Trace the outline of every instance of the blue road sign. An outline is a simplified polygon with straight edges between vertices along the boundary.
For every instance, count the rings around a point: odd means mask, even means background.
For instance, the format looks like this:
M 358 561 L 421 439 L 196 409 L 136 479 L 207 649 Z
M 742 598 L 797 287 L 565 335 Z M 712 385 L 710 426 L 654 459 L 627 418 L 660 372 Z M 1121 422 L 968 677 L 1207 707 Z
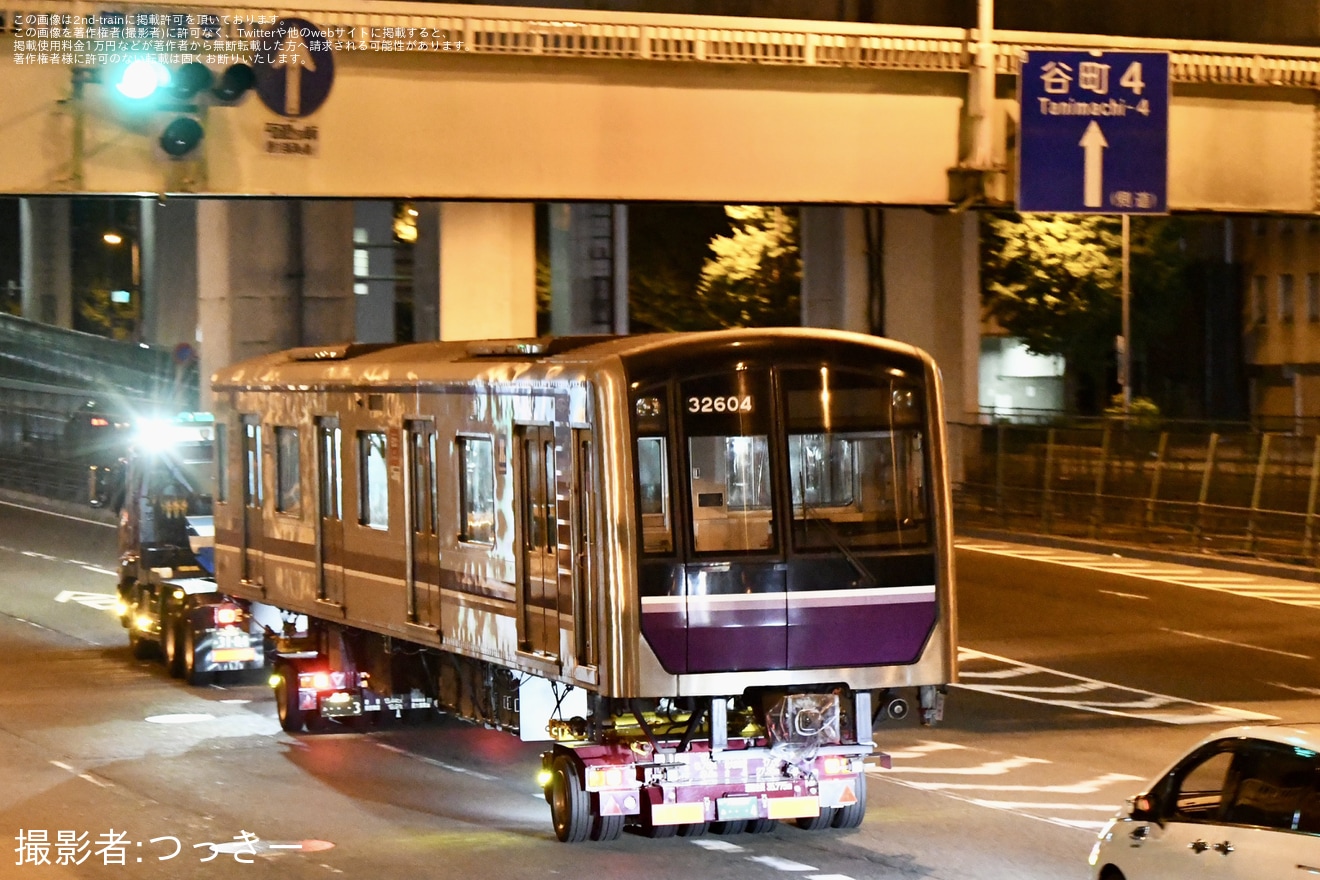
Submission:
M 1148 52 L 1029 51 L 1019 74 L 1020 123 L 1018 137 L 1018 210 L 1025 212 L 1116 213 L 1167 213 L 1169 62 L 1167 53 Z
M 329 41 L 325 33 L 307 20 L 291 17 L 279 19 L 271 29 L 262 33 L 260 49 L 254 53 L 253 65 L 257 91 L 263 103 L 275 113 L 294 119 L 312 115 L 328 97 L 334 78 L 334 63 Z

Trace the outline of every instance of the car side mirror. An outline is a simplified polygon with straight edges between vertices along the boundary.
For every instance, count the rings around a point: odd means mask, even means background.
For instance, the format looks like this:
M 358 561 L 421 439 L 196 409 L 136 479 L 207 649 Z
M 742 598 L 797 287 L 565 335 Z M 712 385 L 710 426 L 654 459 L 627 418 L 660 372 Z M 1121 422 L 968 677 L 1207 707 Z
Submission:
M 1160 818 L 1158 804 L 1153 794 L 1148 793 L 1136 796 L 1129 801 L 1129 815 L 1133 820 L 1154 822 L 1162 826 L 1163 824 Z

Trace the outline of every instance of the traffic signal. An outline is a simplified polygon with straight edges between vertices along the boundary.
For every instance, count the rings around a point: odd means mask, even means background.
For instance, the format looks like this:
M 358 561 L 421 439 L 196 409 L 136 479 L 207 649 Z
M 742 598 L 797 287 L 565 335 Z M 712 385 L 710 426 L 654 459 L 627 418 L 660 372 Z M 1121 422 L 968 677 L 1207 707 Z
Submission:
M 142 57 L 117 69 L 111 79 L 114 89 L 131 110 L 139 113 L 156 112 L 175 114 L 161 129 L 157 142 L 163 152 L 174 159 L 184 157 L 198 147 L 205 135 L 201 119 L 207 106 L 233 104 L 254 86 L 255 76 L 250 65 L 243 63 L 230 64 L 218 77 L 211 68 L 200 62 L 190 62 L 172 69 L 153 59 Z

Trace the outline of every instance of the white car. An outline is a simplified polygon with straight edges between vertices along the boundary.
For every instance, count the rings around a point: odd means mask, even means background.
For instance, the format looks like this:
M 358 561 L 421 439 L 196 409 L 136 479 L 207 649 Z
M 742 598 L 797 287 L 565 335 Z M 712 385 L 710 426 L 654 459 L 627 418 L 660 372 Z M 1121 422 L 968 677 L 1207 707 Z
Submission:
M 1090 856 L 1093 880 L 1173 880 L 1179 878 L 1242 880 L 1297 880 L 1320 875 L 1320 724 L 1238 727 L 1207 737 L 1171 766 L 1103 828 Z

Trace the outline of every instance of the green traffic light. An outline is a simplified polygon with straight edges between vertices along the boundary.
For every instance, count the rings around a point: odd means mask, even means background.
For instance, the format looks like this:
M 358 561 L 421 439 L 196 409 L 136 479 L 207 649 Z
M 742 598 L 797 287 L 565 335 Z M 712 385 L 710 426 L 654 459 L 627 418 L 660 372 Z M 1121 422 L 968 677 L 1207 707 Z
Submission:
M 171 73 L 165 65 L 150 59 L 140 59 L 130 63 L 124 70 L 115 84 L 116 89 L 124 96 L 136 100 L 146 99 L 158 90 L 169 85 Z

